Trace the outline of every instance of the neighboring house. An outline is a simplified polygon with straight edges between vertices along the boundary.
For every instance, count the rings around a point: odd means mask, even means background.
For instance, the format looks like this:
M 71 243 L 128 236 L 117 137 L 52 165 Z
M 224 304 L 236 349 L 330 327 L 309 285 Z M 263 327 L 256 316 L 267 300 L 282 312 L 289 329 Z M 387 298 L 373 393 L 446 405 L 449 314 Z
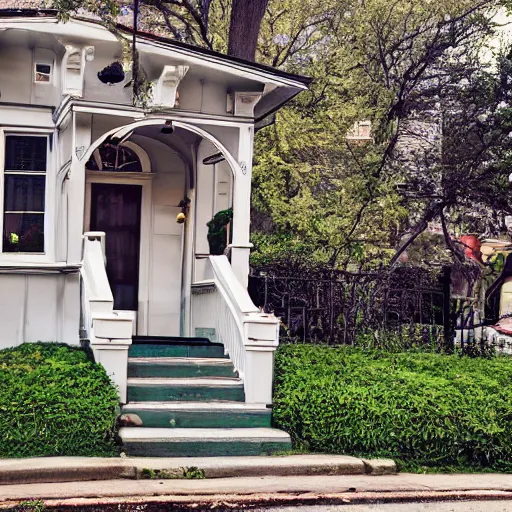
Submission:
M 137 35 L 140 64 L 153 87 L 147 108 L 133 107 L 130 71 L 123 77 L 116 62 L 121 59 L 123 47 L 118 38 L 96 21 L 73 18 L 67 23 L 58 23 L 55 11 L 0 9 L 0 310 L 0 348 L 38 341 L 77 343 L 88 338 L 96 356 L 120 387 L 121 401 L 126 402 L 127 354 L 133 340 L 172 342 L 171 337 L 206 337 L 222 343 L 243 383 L 246 403 L 270 404 L 274 353 L 278 340 L 278 320 L 262 313 L 251 302 L 246 290 L 249 272 L 251 179 L 254 129 L 262 120 L 308 86 L 306 78 L 148 34 Z M 206 225 L 216 212 L 233 206 L 231 261 L 224 256 L 210 257 Z M 131 42 L 130 30 L 119 26 L 120 34 Z

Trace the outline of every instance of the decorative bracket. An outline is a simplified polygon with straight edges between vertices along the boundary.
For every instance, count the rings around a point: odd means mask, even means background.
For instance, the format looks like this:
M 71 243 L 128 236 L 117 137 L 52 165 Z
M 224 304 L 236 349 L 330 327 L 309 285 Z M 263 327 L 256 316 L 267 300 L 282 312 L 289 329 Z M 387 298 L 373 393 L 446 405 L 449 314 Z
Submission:
M 254 108 L 260 100 L 262 96 L 262 92 L 237 92 L 228 93 L 227 104 L 227 112 L 234 114 L 236 116 L 254 118 Z
M 83 97 L 84 79 L 85 63 L 94 60 L 94 46 L 77 46 L 70 44 L 65 44 L 65 52 L 62 63 L 62 94 L 80 97 Z
M 185 66 L 181 65 L 177 66 L 171 65 L 164 66 L 161 74 L 158 80 L 154 84 L 153 106 L 163 106 L 171 108 L 175 107 L 177 100 L 177 89 L 181 81 L 189 70 L 189 66 Z

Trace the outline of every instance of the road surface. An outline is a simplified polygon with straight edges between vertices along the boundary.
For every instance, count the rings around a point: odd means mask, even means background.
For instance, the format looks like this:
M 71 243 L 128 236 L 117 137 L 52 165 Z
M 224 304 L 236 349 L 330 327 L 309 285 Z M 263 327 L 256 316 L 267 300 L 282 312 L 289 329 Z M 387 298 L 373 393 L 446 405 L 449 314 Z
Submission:
M 422 503 L 400 503 L 361 505 L 352 505 L 348 504 L 344 505 L 320 506 L 284 507 L 256 509 L 252 512 L 512 512 L 512 501 L 465 501 L 461 502 L 444 502 Z

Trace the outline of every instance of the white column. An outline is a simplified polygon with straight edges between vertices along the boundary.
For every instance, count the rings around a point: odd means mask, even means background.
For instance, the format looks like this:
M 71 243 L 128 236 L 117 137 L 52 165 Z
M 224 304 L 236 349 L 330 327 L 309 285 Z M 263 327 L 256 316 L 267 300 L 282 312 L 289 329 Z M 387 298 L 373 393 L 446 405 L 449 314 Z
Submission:
M 81 115 L 73 114 L 73 127 L 72 158 L 68 188 L 68 236 L 67 241 L 68 245 L 67 256 L 68 263 L 76 263 L 81 261 L 82 257 L 82 244 L 84 228 L 83 224 L 84 218 L 85 194 L 85 171 L 84 162 L 79 162 L 79 156 L 88 149 L 91 143 L 91 129 L 92 117 L 88 114 Z
M 233 234 L 231 258 L 231 262 L 233 270 L 238 279 L 245 288 L 247 288 L 249 272 L 249 257 L 252 244 L 250 244 L 250 219 L 252 164 L 254 131 L 253 126 L 245 126 L 240 128 L 239 141 L 238 161 L 242 171 L 235 176 L 234 185 L 233 210 Z

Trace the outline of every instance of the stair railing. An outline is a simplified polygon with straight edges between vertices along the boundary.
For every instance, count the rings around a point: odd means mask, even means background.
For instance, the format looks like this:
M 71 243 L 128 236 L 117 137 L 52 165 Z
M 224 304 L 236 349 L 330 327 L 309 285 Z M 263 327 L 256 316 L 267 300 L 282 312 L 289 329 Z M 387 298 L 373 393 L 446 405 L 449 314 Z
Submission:
M 279 321 L 275 316 L 263 313 L 254 305 L 247 291 L 237 279 L 226 256 L 209 256 L 206 272 L 207 278 L 192 285 L 192 318 L 194 333 L 197 336 L 209 334 L 210 339 L 223 343 L 225 348 L 244 383 L 246 402 L 271 404 L 272 400 L 272 389 L 274 354 L 278 344 Z
M 113 310 L 114 304 L 114 298 L 108 280 L 105 264 L 105 232 L 89 232 L 84 234 L 83 263 L 81 271 L 82 305 L 82 317 L 84 336 L 88 339 L 95 358 L 96 362 L 102 364 L 113 382 L 119 389 L 120 401 L 125 403 L 127 395 L 127 374 L 128 350 L 132 341 L 132 322 L 131 318 L 120 316 Z

